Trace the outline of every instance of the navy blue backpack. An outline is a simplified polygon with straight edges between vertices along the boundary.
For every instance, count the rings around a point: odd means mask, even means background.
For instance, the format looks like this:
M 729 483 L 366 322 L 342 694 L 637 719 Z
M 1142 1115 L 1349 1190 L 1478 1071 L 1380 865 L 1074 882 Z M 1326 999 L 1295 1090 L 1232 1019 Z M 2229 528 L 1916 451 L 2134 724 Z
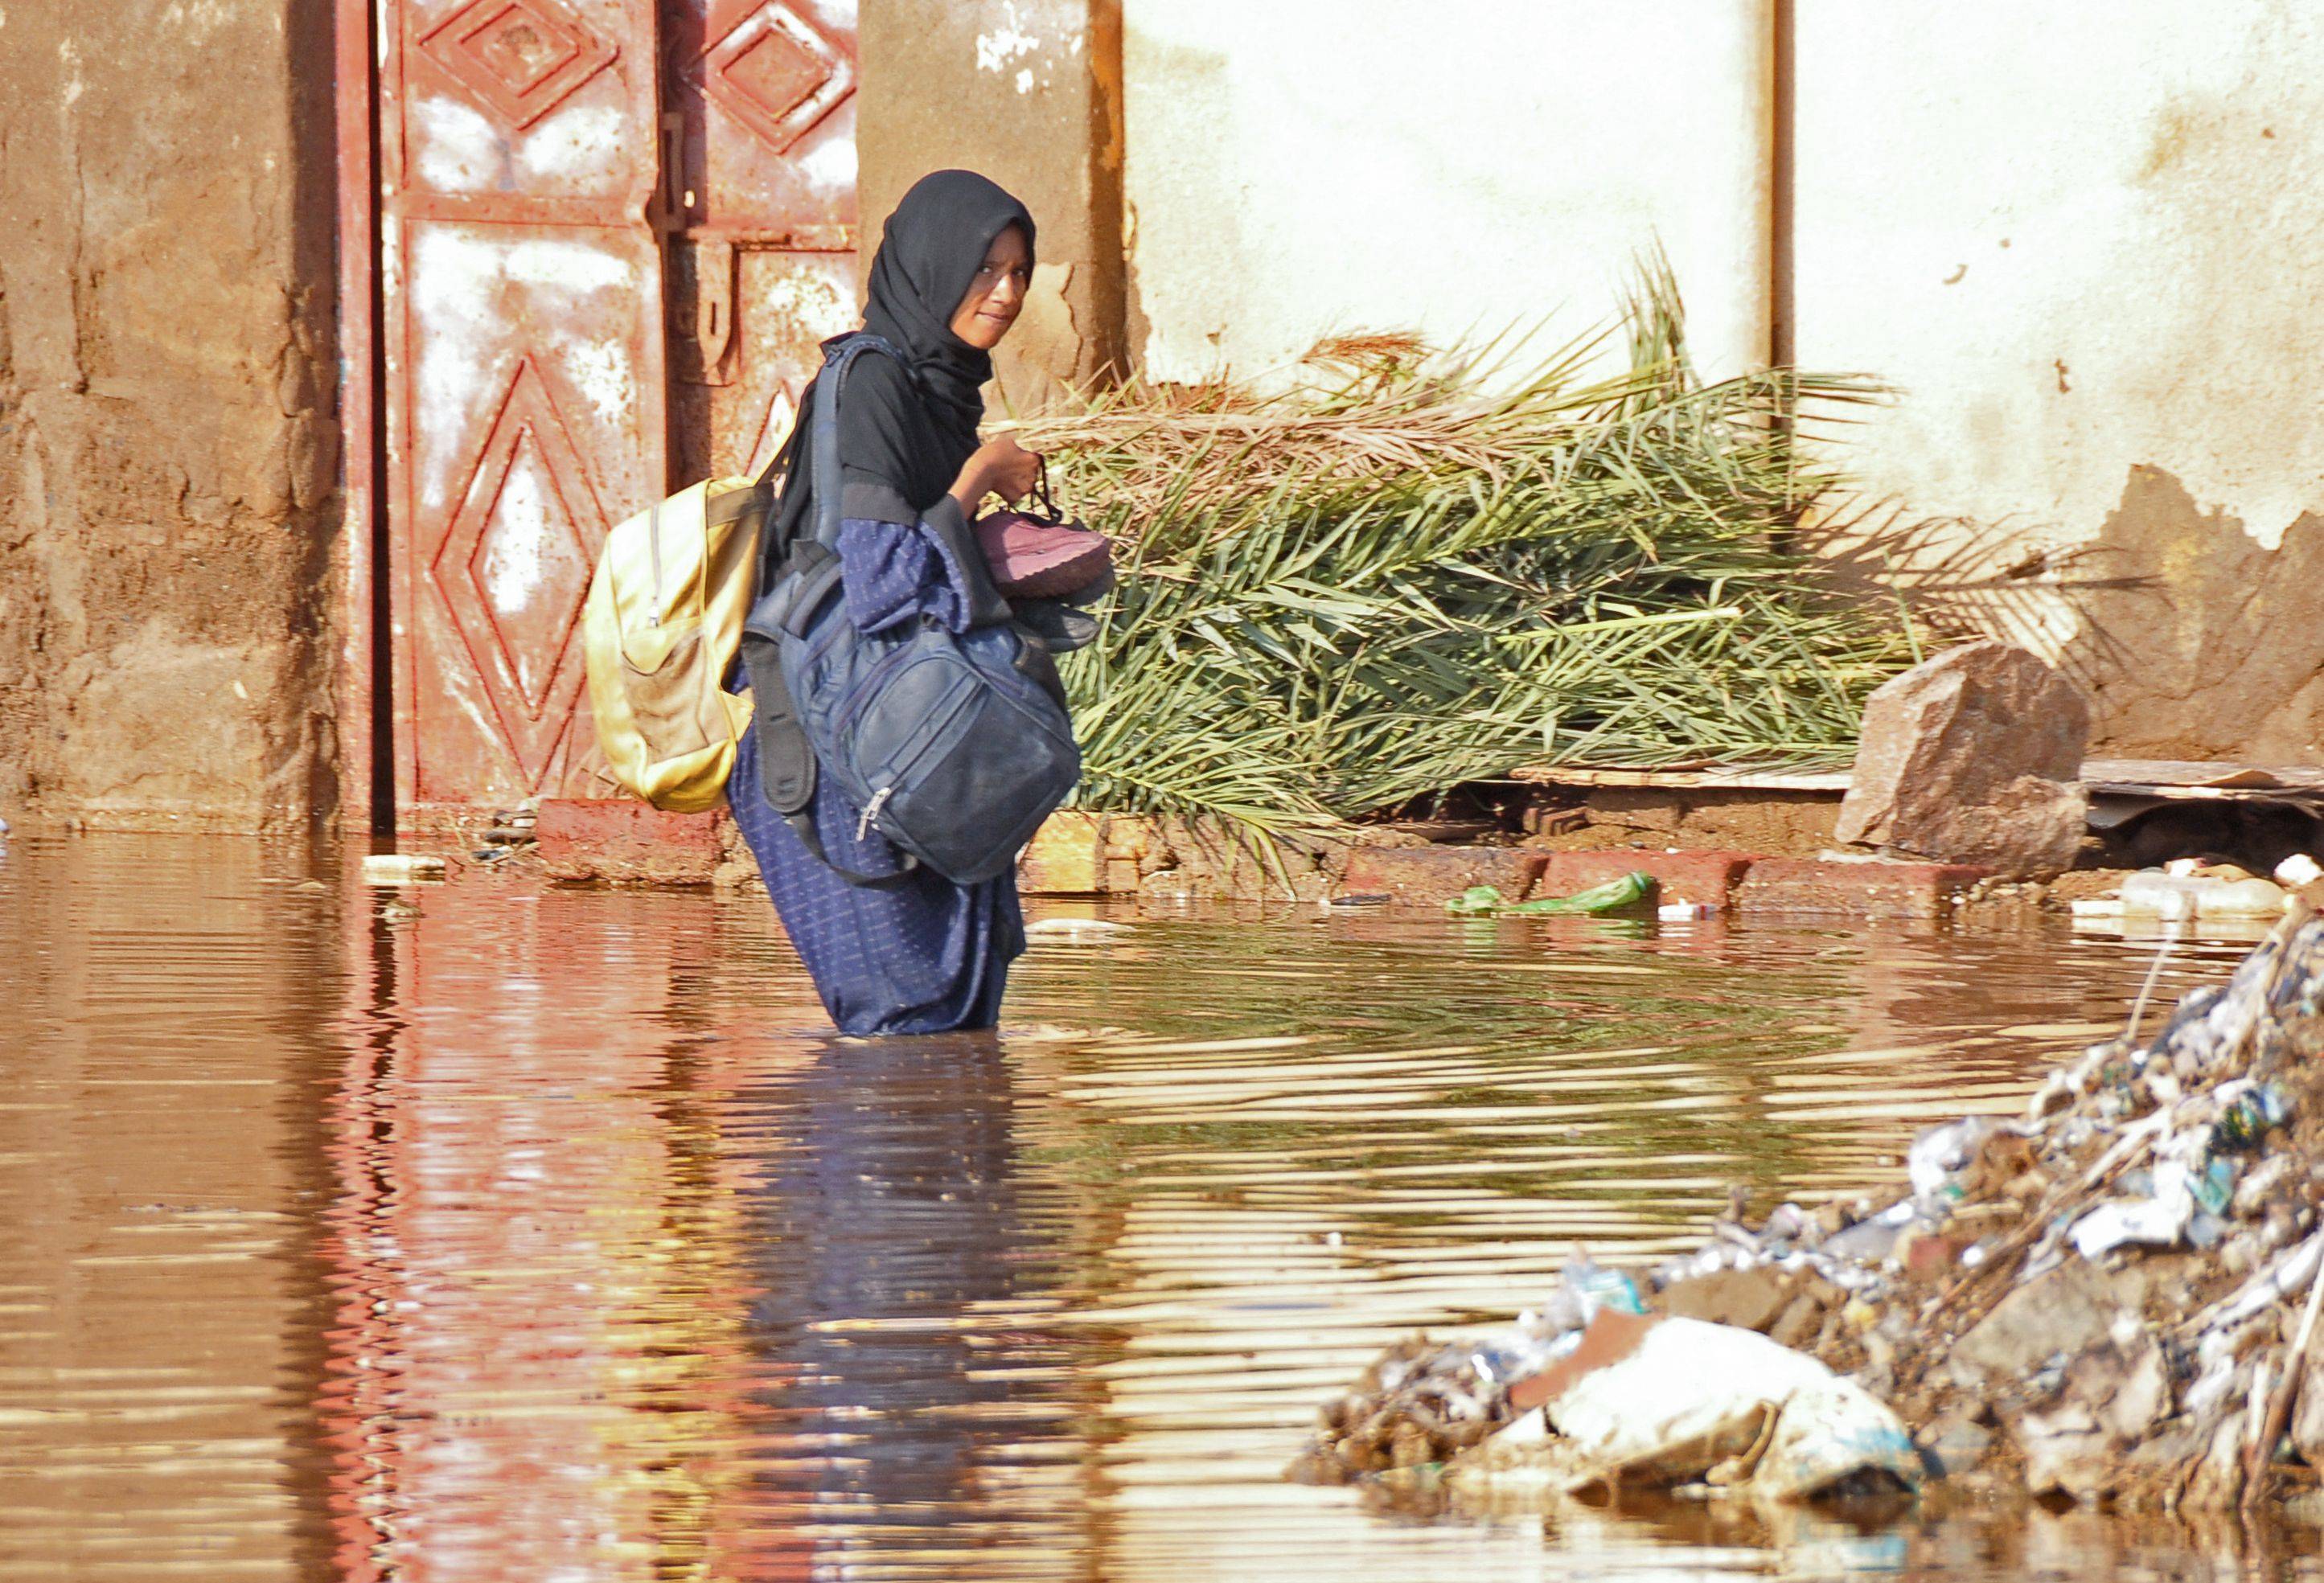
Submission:
M 1078 781 L 1080 759 L 1050 658 L 1038 638 L 1004 621 L 955 633 L 933 619 L 870 635 L 855 630 L 846 608 L 837 549 L 842 521 L 838 400 L 849 365 L 863 353 L 902 355 L 881 336 L 861 332 L 828 342 L 808 432 L 817 506 L 812 539 L 802 538 L 745 621 L 742 647 L 752 682 L 766 796 L 816 856 L 856 885 L 895 885 L 924 867 L 960 885 L 1000 876 Z M 812 811 L 817 771 L 832 775 L 866 831 L 876 829 L 907 855 L 899 873 L 866 877 L 830 862 L 814 829 Z

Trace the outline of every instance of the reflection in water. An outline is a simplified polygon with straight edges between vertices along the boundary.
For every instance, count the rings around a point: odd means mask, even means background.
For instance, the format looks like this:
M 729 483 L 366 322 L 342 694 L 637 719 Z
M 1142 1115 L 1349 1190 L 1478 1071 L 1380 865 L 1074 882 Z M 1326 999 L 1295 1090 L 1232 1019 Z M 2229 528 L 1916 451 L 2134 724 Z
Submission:
M 331 1119 L 340 1184 L 325 1247 L 338 1304 L 324 1389 L 340 1575 L 352 1578 L 471 1576 L 475 1567 L 558 1577 L 807 1577 L 891 1540 L 925 1560 L 1003 1542 L 1065 1556 L 1063 1532 L 1040 1542 L 1043 1471 L 1068 1463 L 1038 1439 L 1068 1416 L 1058 1345 L 1017 1302 L 1043 1265 L 1019 1209 L 1009 1067 L 992 1036 L 877 1042 L 715 1029 L 715 913 L 681 898 L 630 896 L 627 909 L 585 893 L 429 892 L 419 927 L 357 923 L 357 1042 Z
M 0 854 L 0 1578 L 249 1578 L 323 1576 L 318 1468 L 308 1406 L 318 1345 L 313 1214 L 327 1190 L 316 1146 L 318 1056 L 331 1038 L 337 951 L 329 897 L 262 883 L 300 860 L 249 842 L 121 838 L 36 846 L 16 836 Z
M 628 921 L 556 891 L 512 897 L 446 892 L 429 895 L 420 920 L 395 925 L 363 908 L 350 921 L 351 1041 L 327 1130 L 340 1191 L 325 1215 L 324 1258 L 337 1302 L 321 1389 L 339 1574 L 351 1578 L 472 1576 L 482 1563 L 570 1578 L 649 1576 L 667 1523 L 678 1545 L 700 1501 L 682 1471 L 695 1384 L 714 1402 L 738 1354 L 729 1233 L 716 1234 L 720 1183 L 686 1181 L 687 1136 L 660 1124 L 665 1058 L 682 1035 L 665 1018 L 674 983 L 711 952 L 708 919 L 657 897 L 633 897 L 646 916 Z
M 720 1547 L 719 1576 L 808 1576 L 779 1561 L 877 1562 L 890 1550 L 960 1560 L 969 1576 L 1023 1575 L 1026 1556 L 1070 1556 L 1073 1527 L 1062 1513 L 1075 1458 L 1068 1350 L 1038 1293 L 1056 1284 L 1056 1251 L 1027 1221 L 1013 1132 L 1011 1071 L 992 1035 L 826 1043 L 814 1061 L 741 1098 L 730 1133 L 734 1148 L 757 1164 L 742 1221 L 755 1290 L 745 1325 L 755 1364 L 752 1424 L 765 1443 L 795 1450 L 751 1459 L 748 1498 L 735 1503 Z
M 412 891 L 416 916 L 347 879 L 344 858 L 231 840 L 23 842 L 0 865 L 0 1576 L 267 1578 L 1213 1578 L 1481 1576 L 2319 1577 L 2312 1529 L 2153 1529 L 2089 1513 L 1923 1512 L 1903 1523 L 1733 1507 L 1474 1511 L 1423 1521 L 1352 1492 L 1279 1481 L 1320 1401 L 1403 1329 L 1505 1313 L 1535 1299 L 1576 1239 L 1620 1256 L 1686 1243 L 1740 1181 L 1763 1200 L 1862 1192 L 1927 1118 L 2017 1106 L 2034 1070 L 2113 1024 L 2146 962 L 2137 947 L 2074 938 L 1203 912 L 1157 916 L 1109 943 L 1036 950 L 1001 1038 L 854 1042 L 824 1036 L 812 995 L 761 905 L 701 894 L 565 891 L 502 879 Z M 2192 951 L 2170 971 L 2172 989 L 2220 971 L 2229 953 Z

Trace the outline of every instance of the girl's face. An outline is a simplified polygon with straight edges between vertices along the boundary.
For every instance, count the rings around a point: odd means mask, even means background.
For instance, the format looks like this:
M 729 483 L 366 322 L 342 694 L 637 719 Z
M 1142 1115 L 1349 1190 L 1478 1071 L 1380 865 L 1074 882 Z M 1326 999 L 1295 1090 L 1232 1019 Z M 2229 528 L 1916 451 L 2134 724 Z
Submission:
M 950 322 L 950 329 L 961 340 L 980 350 L 991 350 L 1006 335 L 1020 311 L 1029 281 L 1030 252 L 1020 227 L 1010 224 L 996 236 Z

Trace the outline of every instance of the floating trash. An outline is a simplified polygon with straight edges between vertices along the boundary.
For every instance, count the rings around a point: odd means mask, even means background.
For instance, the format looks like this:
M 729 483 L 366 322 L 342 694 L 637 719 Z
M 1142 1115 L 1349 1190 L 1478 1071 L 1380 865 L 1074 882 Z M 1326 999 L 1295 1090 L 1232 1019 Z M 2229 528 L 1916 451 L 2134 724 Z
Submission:
M 1567 1487 L 1694 1484 L 1796 1501 L 1839 1491 L 1868 1495 L 1883 1486 L 1910 1491 L 1923 1481 L 1923 1460 L 1903 1422 L 1889 1407 L 1822 1363 L 1747 1329 L 1683 1318 L 1625 1315 L 1609 1310 L 1591 1323 L 1574 1351 L 1542 1374 L 1517 1383 L 1511 1396 L 1520 1413 L 1540 1406 L 1547 1424 L 1566 1440 Z
M 2313 1314 L 2324 1302 L 2324 884 L 2310 884 L 2224 985 L 2190 991 L 2159 1033 L 2139 1044 L 2135 1027 L 2052 1072 L 2018 1120 L 1974 1117 L 1929 1129 L 1907 1153 L 1910 1192 L 1882 1207 L 1781 1205 L 1754 1229 L 1737 1206 L 1704 1245 L 1630 1281 L 1581 1256 L 1537 1312 L 1461 1342 L 1406 1343 L 1330 1408 L 1300 1474 L 1344 1479 L 1432 1459 L 1481 1477 L 1529 1469 L 1536 1489 L 1640 1477 L 1802 1498 L 1882 1479 L 1909 1488 L 1927 1464 L 1960 1472 L 2007 1441 L 2030 1493 L 2218 1510 L 2268 1494 L 2280 1458 L 2324 1474 L 2324 1363 Z
M 447 871 L 447 861 L 440 855 L 408 853 L 367 854 L 362 861 L 362 874 L 365 884 L 389 886 L 444 879 Z
M 1028 924 L 1025 932 L 1028 939 L 1047 939 L 1073 943 L 1090 943 L 1114 938 L 1134 932 L 1132 925 L 1111 921 L 1082 918 L 1053 917 Z
M 1458 916 L 1556 916 L 1586 915 L 1615 910 L 1641 903 L 1653 894 L 1656 885 L 1650 874 L 1636 871 L 1568 896 L 1541 897 L 1514 905 L 1505 900 L 1497 887 L 1474 886 L 1445 904 L 1447 912 Z

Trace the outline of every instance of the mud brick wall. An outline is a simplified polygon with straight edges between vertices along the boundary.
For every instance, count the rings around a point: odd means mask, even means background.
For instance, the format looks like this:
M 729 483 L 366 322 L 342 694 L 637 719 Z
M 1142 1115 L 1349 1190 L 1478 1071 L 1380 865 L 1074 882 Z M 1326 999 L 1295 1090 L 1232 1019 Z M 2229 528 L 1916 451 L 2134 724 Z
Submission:
M 84 819 L 95 825 L 280 829 L 303 824 L 332 798 L 327 589 L 337 536 L 331 40 L 328 0 L 42 0 L 8 6 L 0 34 L 0 812 L 14 819 Z

